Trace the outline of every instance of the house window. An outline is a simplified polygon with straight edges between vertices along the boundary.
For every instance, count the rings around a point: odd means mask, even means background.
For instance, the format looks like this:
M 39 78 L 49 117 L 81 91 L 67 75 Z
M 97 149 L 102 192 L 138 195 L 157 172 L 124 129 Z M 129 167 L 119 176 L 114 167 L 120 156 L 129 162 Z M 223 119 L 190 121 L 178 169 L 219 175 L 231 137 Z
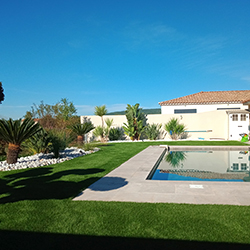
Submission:
M 240 107 L 236 107 L 234 108 L 217 108 L 217 110 L 231 110 L 234 109 L 232 110 L 239 109 L 240 109 Z
M 246 121 L 246 114 L 241 114 L 241 121 Z
M 239 170 L 239 164 L 237 163 L 233 163 L 232 169 L 234 170 L 232 171 L 236 171 Z
M 241 163 L 241 169 L 242 171 L 246 171 L 247 169 L 247 164 L 245 163 Z
M 175 109 L 174 112 L 176 114 L 191 113 L 197 113 L 197 109 Z
M 232 121 L 238 121 L 238 114 L 233 114 L 232 117 Z

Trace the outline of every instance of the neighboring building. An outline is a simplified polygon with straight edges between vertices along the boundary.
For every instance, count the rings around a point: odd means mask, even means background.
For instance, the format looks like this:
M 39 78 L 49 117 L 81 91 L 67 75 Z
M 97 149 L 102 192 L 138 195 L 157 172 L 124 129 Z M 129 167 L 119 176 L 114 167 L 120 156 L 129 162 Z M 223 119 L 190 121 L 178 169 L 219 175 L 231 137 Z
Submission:
M 238 110 L 238 109 L 242 110 L 249 109 L 250 99 L 250 90 L 244 90 L 240 91 L 219 91 L 201 92 L 186 96 L 166 101 L 160 102 L 161 110 L 161 114 L 177 114 L 198 113 L 211 111 L 218 110 Z
M 181 115 L 181 117 L 188 114 L 198 114 L 208 112 L 211 112 L 206 114 L 211 115 L 210 119 L 206 119 L 207 125 L 213 122 L 215 126 L 218 120 L 218 116 L 223 117 L 226 113 L 228 117 L 226 124 L 224 126 L 224 131 L 228 131 L 228 135 L 221 133 L 223 138 L 231 140 L 239 139 L 239 134 L 244 133 L 248 133 L 249 129 L 249 119 L 250 97 L 250 90 L 242 90 L 238 91 L 219 91 L 201 92 L 186 96 L 166 101 L 160 102 L 161 108 L 161 113 L 171 115 L 169 114 Z M 193 117 L 195 122 L 197 117 Z M 222 125 L 217 123 L 218 127 Z M 197 130 L 198 133 L 201 130 Z M 208 131 L 209 129 L 205 130 Z

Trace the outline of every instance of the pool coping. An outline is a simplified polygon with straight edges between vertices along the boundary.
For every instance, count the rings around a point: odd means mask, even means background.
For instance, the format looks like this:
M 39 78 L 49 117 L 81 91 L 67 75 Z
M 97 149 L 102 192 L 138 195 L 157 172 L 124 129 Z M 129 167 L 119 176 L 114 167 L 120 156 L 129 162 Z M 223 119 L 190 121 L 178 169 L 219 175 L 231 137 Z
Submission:
M 162 145 L 160 146 L 150 146 L 128 160 L 99 180 L 91 185 L 76 197 L 72 200 L 76 201 L 83 200 L 108 201 L 135 202 L 164 203 L 176 203 L 199 204 L 213 204 L 236 205 L 250 205 L 250 201 L 249 197 L 250 193 L 250 183 L 244 182 L 232 182 L 178 181 L 167 181 L 147 180 L 146 178 L 162 153 L 168 148 L 178 150 L 178 148 L 184 150 L 192 149 L 201 150 L 205 149 L 218 150 L 250 150 L 250 146 L 172 146 Z

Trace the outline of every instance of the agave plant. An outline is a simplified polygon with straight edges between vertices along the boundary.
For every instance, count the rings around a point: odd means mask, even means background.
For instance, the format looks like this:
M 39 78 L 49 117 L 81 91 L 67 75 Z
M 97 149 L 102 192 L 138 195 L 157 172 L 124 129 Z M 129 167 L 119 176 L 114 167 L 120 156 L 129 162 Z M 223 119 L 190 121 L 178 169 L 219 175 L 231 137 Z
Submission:
M 73 133 L 77 134 L 77 141 L 79 144 L 83 144 L 85 135 L 86 134 L 95 128 L 92 123 L 93 122 L 86 122 L 82 124 L 79 124 L 81 123 L 73 125 L 70 127 Z
M 7 163 L 9 164 L 13 164 L 17 162 L 18 156 L 22 142 L 34 135 L 41 130 L 41 128 L 39 124 L 34 122 L 35 121 L 29 118 L 27 118 L 22 121 L 21 119 L 17 120 L 11 120 L 13 119 L 6 120 L 4 119 L 0 120 L 0 136 L 2 140 L 8 143 L 7 159 Z

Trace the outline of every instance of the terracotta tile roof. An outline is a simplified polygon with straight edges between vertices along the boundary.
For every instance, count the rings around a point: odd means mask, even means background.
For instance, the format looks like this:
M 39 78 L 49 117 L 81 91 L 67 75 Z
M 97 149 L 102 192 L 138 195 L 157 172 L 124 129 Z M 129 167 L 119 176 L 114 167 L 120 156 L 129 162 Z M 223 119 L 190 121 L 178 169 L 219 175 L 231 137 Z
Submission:
M 241 90 L 237 91 L 217 91 L 201 92 L 174 99 L 166 101 L 160 102 L 158 103 L 162 106 L 174 105 L 189 104 L 203 104 L 234 103 L 244 103 L 248 101 L 250 101 L 250 90 Z

